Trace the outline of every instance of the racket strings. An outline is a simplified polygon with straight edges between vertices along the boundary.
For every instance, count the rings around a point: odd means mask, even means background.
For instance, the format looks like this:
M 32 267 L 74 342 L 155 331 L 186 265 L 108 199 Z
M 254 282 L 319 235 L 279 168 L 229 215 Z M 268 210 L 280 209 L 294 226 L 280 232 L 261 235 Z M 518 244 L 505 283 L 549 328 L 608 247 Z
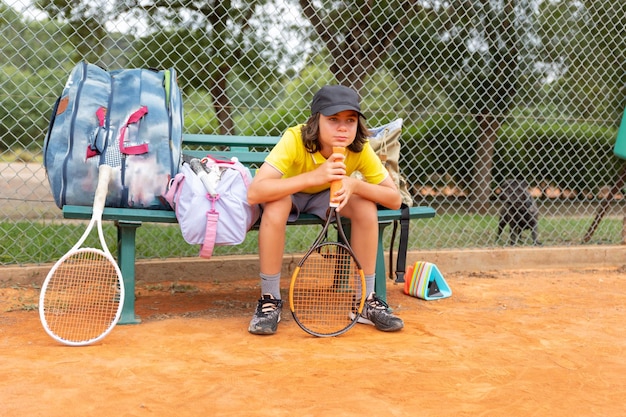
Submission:
M 351 313 L 357 310 L 357 298 L 361 293 L 361 277 L 350 253 L 344 246 L 337 244 L 324 244 L 306 258 L 300 267 L 293 285 L 292 299 L 294 316 L 302 326 L 314 334 L 321 335 L 331 335 L 342 331 L 352 325 Z
M 102 252 L 95 250 L 89 250 L 74 253 L 58 266 L 48 283 L 43 304 L 45 318 L 48 328 L 59 337 L 67 341 L 81 342 L 90 340 L 99 336 L 110 327 L 116 318 L 120 302 L 120 284 L 114 264 Z

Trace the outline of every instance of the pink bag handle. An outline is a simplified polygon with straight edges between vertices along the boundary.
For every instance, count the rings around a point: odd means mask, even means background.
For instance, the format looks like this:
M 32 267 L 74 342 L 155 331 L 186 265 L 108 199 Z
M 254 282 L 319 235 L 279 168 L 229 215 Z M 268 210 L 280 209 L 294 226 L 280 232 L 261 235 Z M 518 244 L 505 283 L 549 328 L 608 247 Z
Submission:
M 217 165 L 224 164 L 228 164 L 225 166 L 230 166 L 235 164 L 235 162 L 230 160 L 221 160 L 214 157 L 210 155 L 208 155 L 202 159 L 202 163 L 206 164 L 208 160 L 213 162 L 213 164 L 219 164 Z
M 124 143 L 125 134 L 127 129 L 130 124 L 137 123 L 149 112 L 147 106 L 141 106 L 139 109 L 130 115 L 126 123 L 122 126 L 120 130 L 119 143 L 120 153 L 128 155 L 134 155 L 143 154 L 148 152 L 148 144 L 144 143 L 139 145 L 129 146 L 125 146 Z
M 210 155 L 208 155 L 202 159 L 201 162 L 206 165 L 207 161 L 212 161 L 212 165 L 217 165 L 218 167 L 222 167 L 237 170 L 241 176 L 246 186 L 249 187 L 250 183 L 247 173 L 245 169 L 242 165 L 238 164 L 234 161 L 228 160 L 219 160 L 214 157 Z

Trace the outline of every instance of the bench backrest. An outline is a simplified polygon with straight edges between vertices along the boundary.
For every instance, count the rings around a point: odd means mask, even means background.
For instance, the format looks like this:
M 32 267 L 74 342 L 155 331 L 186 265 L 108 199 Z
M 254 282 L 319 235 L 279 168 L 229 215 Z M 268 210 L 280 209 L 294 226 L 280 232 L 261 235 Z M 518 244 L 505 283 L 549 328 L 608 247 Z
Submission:
M 183 134 L 183 152 L 200 158 L 210 154 L 214 157 L 228 159 L 235 157 L 244 165 L 253 168 L 257 168 L 261 165 L 271 149 L 278 141 L 281 138 L 277 136 L 246 136 L 197 134 Z

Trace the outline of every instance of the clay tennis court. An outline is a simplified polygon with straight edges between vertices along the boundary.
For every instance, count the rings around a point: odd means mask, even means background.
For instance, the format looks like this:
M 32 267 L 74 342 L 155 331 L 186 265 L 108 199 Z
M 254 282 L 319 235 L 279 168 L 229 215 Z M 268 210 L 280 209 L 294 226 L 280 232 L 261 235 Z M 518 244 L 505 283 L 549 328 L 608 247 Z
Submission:
M 38 291 L 27 285 L 5 285 L 0 291 L 0 416 L 325 416 L 329 415 L 348 416 L 626 416 L 624 376 L 626 372 L 626 271 L 619 268 L 458 273 L 445 276 L 454 293 L 451 298 L 429 302 L 406 296 L 390 280 L 387 300 L 405 322 L 405 330 L 387 335 L 363 324 L 336 338 L 315 338 L 301 331 L 286 310 L 277 335 L 266 337 L 248 335 L 246 329 L 259 294 L 257 281 L 246 279 L 217 283 L 152 282 L 137 285 L 137 312 L 143 320 L 139 325 L 117 326 L 105 340 L 89 347 L 68 347 L 55 342 L 42 330 L 36 309 Z

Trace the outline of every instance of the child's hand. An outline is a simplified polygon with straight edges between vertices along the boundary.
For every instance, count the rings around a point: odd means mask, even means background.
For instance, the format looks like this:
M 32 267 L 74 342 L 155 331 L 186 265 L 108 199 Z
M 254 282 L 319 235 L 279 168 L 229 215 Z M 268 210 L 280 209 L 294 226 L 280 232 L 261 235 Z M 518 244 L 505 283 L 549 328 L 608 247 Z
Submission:
M 334 152 L 328 159 L 327 163 L 330 162 L 332 167 L 331 170 L 334 175 L 338 175 L 342 177 L 346 175 L 346 166 L 344 162 L 345 158 L 345 153 Z M 335 179 L 341 179 L 340 177 Z
M 355 189 L 360 181 L 355 178 L 351 177 L 344 177 L 342 181 L 342 186 L 337 191 L 333 197 L 335 202 L 339 204 L 336 209 L 339 213 L 343 207 L 347 204 L 351 197 L 355 193 Z
M 329 184 L 334 181 L 343 179 L 346 173 L 346 167 L 344 161 L 345 155 L 338 153 L 333 153 L 327 160 L 326 162 L 313 171 L 316 175 L 317 179 L 316 184 Z

